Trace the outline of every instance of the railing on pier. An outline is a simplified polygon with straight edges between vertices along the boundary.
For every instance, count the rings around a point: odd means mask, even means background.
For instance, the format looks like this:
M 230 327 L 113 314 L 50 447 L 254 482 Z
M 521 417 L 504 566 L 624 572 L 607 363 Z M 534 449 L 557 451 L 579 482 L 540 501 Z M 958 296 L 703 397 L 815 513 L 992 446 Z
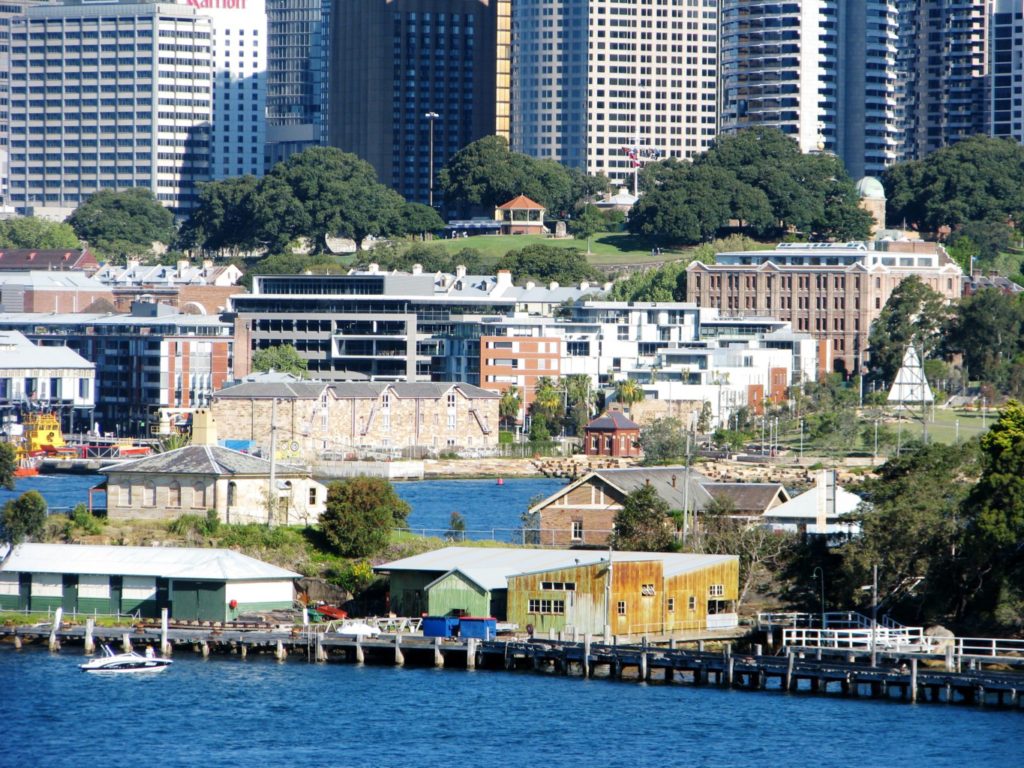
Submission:
M 861 651 L 872 649 L 899 652 L 929 652 L 929 643 L 921 628 L 907 627 L 896 629 L 879 626 L 873 630 L 869 628 L 830 628 L 822 629 L 798 627 L 783 629 L 783 646 Z
M 793 612 L 757 613 L 756 628 L 761 631 L 769 631 L 773 629 L 795 628 L 870 629 L 873 621 L 868 617 L 855 611 L 841 612 L 832 611 L 823 613 Z M 905 626 L 886 615 L 878 619 L 877 626 L 895 630 L 905 629 Z
M 390 634 L 403 634 L 418 633 L 421 628 L 422 619 L 418 617 L 413 618 L 407 617 L 370 617 L 366 618 L 350 618 L 310 624 L 307 628 L 311 632 L 328 634 L 342 630 L 355 625 L 367 625 L 383 633 Z

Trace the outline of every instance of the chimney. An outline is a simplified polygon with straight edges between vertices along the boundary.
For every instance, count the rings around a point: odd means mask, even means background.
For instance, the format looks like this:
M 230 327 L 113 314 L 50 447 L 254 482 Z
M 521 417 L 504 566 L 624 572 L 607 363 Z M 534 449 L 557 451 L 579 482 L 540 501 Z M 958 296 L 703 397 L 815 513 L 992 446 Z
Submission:
M 423 268 L 421 264 L 417 263 L 413 265 L 411 270 L 413 275 L 421 275 L 423 272 Z
M 536 284 L 532 281 L 527 281 L 525 285 L 526 290 L 533 290 L 536 286 Z
M 127 259 L 126 266 L 127 270 L 131 270 L 136 268 L 140 265 L 140 261 L 137 259 Z
M 590 286 L 589 282 L 585 281 L 582 281 L 579 286 L 579 289 L 584 292 L 588 290 Z
M 216 426 L 211 410 L 205 408 L 196 410 L 192 416 L 192 445 L 203 445 L 216 446 L 218 442 Z
M 370 274 L 379 274 L 379 263 L 369 263 L 367 269 Z
M 607 282 L 603 284 L 603 291 L 607 292 L 611 290 L 613 286 L 613 282 Z
M 207 275 L 209 270 L 213 268 L 213 261 L 208 259 L 202 260 L 203 274 Z
M 456 265 L 456 277 L 460 278 L 464 278 L 467 273 L 466 267 L 463 265 Z
M 502 289 L 507 288 L 512 286 L 512 276 L 510 270 L 498 270 L 496 274 L 496 289 Z
M 548 286 L 549 290 L 553 291 L 559 288 L 559 283 L 555 281 L 551 281 Z
M 189 267 L 189 262 L 186 260 L 177 260 L 177 275 L 179 278 L 184 277 L 185 270 Z

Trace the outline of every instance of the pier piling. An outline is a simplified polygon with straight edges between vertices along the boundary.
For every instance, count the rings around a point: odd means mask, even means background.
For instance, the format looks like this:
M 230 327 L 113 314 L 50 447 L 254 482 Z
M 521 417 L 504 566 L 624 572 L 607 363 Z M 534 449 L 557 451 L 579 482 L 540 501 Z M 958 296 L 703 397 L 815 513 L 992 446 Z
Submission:
M 404 654 L 403 654 L 401 646 L 401 634 L 396 634 L 394 641 L 394 663 L 398 666 L 403 666 L 405 662 Z
M 433 646 L 434 662 L 434 666 L 438 668 L 444 668 L 444 657 L 441 650 L 441 638 L 435 636 Z M 467 659 L 468 657 L 468 650 L 467 652 Z
M 477 640 L 474 638 L 467 638 L 466 661 L 466 669 L 476 669 Z
M 131 653 L 132 647 L 129 633 L 125 632 L 122 636 L 122 649 L 124 653 Z
M 84 645 L 84 655 L 91 655 L 95 653 L 95 644 L 93 636 L 95 623 L 93 618 L 89 618 L 86 622 Z
M 48 643 L 48 649 L 53 652 L 60 650 L 60 644 L 57 638 L 57 634 L 60 629 L 63 611 L 62 608 L 57 608 L 55 612 Z

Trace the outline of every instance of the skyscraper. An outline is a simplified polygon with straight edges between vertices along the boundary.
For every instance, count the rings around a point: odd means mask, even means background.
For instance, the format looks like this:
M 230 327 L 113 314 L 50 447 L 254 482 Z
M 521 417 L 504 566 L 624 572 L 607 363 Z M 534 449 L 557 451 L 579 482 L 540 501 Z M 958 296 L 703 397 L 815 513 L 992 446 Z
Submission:
M 990 66 L 991 86 L 989 108 L 989 132 L 994 136 L 1012 138 L 1019 142 L 1024 141 L 1024 58 L 1024 0 L 995 0 L 990 30 Z
M 125 2 L 85 3 L 70 0 L 64 5 L 33 5 L 11 23 L 10 116 L 10 201 L 19 211 L 65 215 L 96 190 L 147 187 L 168 207 L 184 213 L 194 204 L 195 184 L 209 177 L 212 80 L 211 21 L 196 8 L 184 5 Z
M 328 87 L 328 143 L 372 163 L 380 179 L 411 201 L 428 203 L 431 187 L 430 170 L 435 176 L 450 156 L 474 140 L 493 134 L 508 136 L 509 92 L 508 74 L 509 0 L 333 0 L 330 23 L 330 79 Z
M 267 39 L 266 163 L 268 167 L 294 153 L 320 143 L 322 126 L 321 105 L 321 84 L 326 71 L 326 52 L 323 45 L 323 0 L 267 0 Z
M 10 26 L 13 18 L 22 14 L 26 6 L 30 4 L 28 0 L 14 1 L 8 0 L 0 4 L 0 72 L 5 73 L 0 79 L 0 210 L 9 211 L 8 201 L 9 161 L 9 123 L 10 101 L 10 81 L 6 73 L 10 73 Z
M 697 0 L 673 4 L 657 0 L 516 0 L 512 7 L 513 33 L 512 149 L 540 158 L 549 158 L 591 174 L 604 174 L 617 183 L 631 183 L 636 167 L 648 159 L 670 157 L 687 158 L 708 148 L 717 131 L 718 0 Z

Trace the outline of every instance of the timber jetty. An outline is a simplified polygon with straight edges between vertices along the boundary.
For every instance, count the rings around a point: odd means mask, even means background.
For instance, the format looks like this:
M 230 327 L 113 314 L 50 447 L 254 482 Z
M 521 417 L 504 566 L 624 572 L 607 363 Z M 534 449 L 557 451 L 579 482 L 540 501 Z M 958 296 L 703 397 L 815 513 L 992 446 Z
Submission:
M 85 626 L 57 628 L 52 625 L 0 627 L 0 640 L 19 649 L 31 644 L 52 649 L 80 646 L 92 654 L 98 642 L 121 647 L 158 646 L 165 655 L 181 652 L 246 658 L 250 655 L 272 656 L 280 661 L 299 659 L 312 663 L 353 663 L 491 669 L 672 684 L 678 683 L 757 691 L 800 692 L 916 702 L 936 702 L 1005 708 L 1023 711 L 1024 675 L 1000 664 L 998 669 L 985 669 L 986 664 L 970 658 L 940 661 L 906 653 L 877 653 L 877 665 L 871 666 L 863 652 L 846 650 L 840 653 L 786 646 L 779 655 L 764 654 L 758 645 L 750 653 L 734 652 L 731 642 L 721 643 L 721 650 L 709 650 L 701 639 L 683 644 L 671 640 L 665 645 L 597 641 L 589 636 L 579 639 L 441 639 L 398 631 L 372 638 L 343 636 L 330 624 L 305 627 L 225 626 L 101 628 L 88 619 Z

